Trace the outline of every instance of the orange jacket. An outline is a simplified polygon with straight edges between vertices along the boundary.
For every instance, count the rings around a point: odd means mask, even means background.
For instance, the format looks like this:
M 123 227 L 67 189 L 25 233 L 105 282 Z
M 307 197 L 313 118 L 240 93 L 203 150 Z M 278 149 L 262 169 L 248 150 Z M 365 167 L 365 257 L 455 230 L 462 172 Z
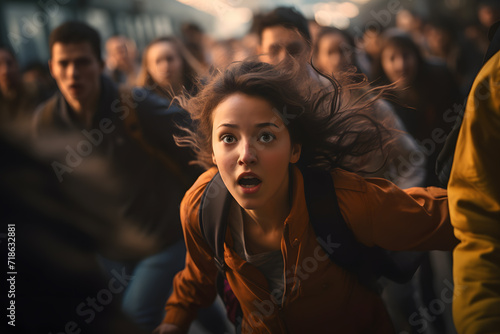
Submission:
M 228 281 L 241 304 L 244 316 L 242 327 L 242 333 L 378 333 L 393 333 L 392 325 L 379 296 L 360 284 L 353 274 L 332 263 L 317 241 L 309 219 L 304 194 L 302 175 L 296 167 L 294 173 L 292 210 L 285 221 L 281 248 L 284 259 L 285 290 L 283 300 L 275 303 L 265 277 L 257 268 L 240 258 L 233 250 L 230 231 L 226 234 L 225 260 L 229 268 L 226 274 Z M 332 173 L 341 212 L 359 241 L 369 246 L 377 245 L 390 250 L 429 250 L 434 249 L 451 250 L 457 242 L 450 224 L 446 191 L 438 188 L 413 188 L 401 190 L 388 181 L 376 178 L 367 179 L 336 168 Z M 210 249 L 200 231 L 198 213 L 201 197 L 207 184 L 218 171 L 214 167 L 203 174 L 186 194 L 181 205 L 181 217 L 188 251 L 185 269 L 175 277 L 173 293 L 167 302 L 164 322 L 175 324 L 186 330 L 196 314 L 198 307 L 210 305 L 216 296 L 215 282 L 217 271 Z

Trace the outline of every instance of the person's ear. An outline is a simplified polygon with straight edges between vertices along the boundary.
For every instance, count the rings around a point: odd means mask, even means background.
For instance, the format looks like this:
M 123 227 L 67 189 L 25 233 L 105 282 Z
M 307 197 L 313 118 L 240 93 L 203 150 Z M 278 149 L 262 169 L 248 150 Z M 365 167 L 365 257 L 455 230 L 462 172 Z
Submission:
M 212 160 L 214 165 L 217 166 L 217 164 L 214 153 L 212 153 Z
M 301 145 L 299 144 L 293 144 L 292 149 L 292 151 L 290 159 L 290 163 L 295 163 L 300 159 L 301 151 Z
M 52 65 L 52 60 L 51 58 L 48 60 L 48 64 L 50 75 L 54 78 L 53 70 Z

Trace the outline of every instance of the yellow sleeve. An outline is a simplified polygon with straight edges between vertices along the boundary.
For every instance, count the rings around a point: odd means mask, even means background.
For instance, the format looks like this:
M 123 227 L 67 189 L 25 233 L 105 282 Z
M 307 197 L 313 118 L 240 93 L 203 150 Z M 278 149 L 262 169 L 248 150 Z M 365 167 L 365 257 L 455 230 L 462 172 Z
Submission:
M 476 78 L 467 102 L 465 116 L 458 139 L 449 185 L 450 209 L 452 222 L 457 237 L 461 242 L 454 251 L 454 270 L 455 291 L 453 305 L 453 316 L 458 333 L 474 334 L 483 333 L 500 333 L 500 327 L 500 52 L 497 52 L 485 65 Z

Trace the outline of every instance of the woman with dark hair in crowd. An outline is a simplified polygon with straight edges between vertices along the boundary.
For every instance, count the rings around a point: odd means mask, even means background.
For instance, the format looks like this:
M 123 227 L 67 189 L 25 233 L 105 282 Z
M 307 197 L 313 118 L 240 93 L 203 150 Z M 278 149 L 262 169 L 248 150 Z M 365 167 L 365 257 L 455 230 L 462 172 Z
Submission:
M 458 86 L 452 74 L 444 64 L 431 63 L 424 59 L 420 49 L 409 35 L 397 29 L 388 29 L 382 36 L 381 50 L 374 68 L 373 77 L 380 85 L 391 84 L 395 86 L 393 90 L 394 97 L 389 100 L 407 131 L 415 138 L 422 152 L 427 159 L 424 186 L 436 186 L 441 185 L 435 171 L 437 156 L 442 149 L 447 136 L 453 126 L 460 97 Z M 428 306 L 437 296 L 434 287 L 438 290 L 445 278 L 451 280 L 451 253 L 438 253 L 432 252 L 423 259 L 418 277 L 423 304 Z M 441 332 L 446 331 L 447 324 L 445 314 L 451 310 L 447 308 L 435 320 L 432 325 Z
M 338 73 L 349 69 L 350 67 L 355 66 L 359 73 L 359 69 L 356 62 L 355 52 L 356 50 L 354 40 L 351 35 L 344 31 L 334 27 L 325 27 L 320 29 L 316 37 L 316 41 L 313 46 L 313 56 L 314 62 L 318 69 L 328 74 Z
M 161 37 L 150 42 L 143 52 L 142 63 L 139 75 L 138 74 L 137 85 L 153 91 L 159 95 L 171 99 L 175 96 L 180 94 L 185 90 L 192 94 L 196 86 L 195 83 L 199 76 L 203 74 L 203 69 L 201 65 L 187 50 L 180 41 L 173 37 Z
M 422 149 L 427 158 L 427 173 L 425 186 L 439 185 L 435 171 L 436 158 L 442 147 L 445 139 L 452 127 L 454 119 L 448 110 L 453 111 L 454 103 L 459 102 L 459 94 L 458 87 L 452 75 L 444 65 L 433 64 L 426 62 L 422 56 L 421 51 L 409 35 L 395 29 L 390 29 L 384 33 L 380 55 L 375 65 L 373 75 L 376 84 L 384 85 L 389 84 L 394 84 L 393 92 L 395 96 L 391 101 L 395 111 L 401 120 L 406 130 L 419 142 Z
M 426 160 L 420 151 L 416 142 L 412 136 L 406 132 L 399 118 L 395 113 L 393 108 L 387 101 L 380 99 L 375 105 L 370 115 L 380 121 L 384 122 L 385 126 L 395 130 L 393 134 L 393 140 L 387 144 L 387 158 L 376 151 L 367 155 L 362 161 L 378 172 L 364 175 L 371 177 L 384 177 L 403 189 L 423 185 L 426 173 L 425 168 Z M 334 27 L 324 27 L 319 31 L 316 42 L 313 47 L 313 60 L 316 67 L 325 73 L 340 77 L 347 71 L 362 73 L 357 60 L 358 51 L 354 39 L 348 32 Z M 404 284 L 398 284 L 384 279 L 379 281 L 383 287 L 383 299 L 397 331 L 409 330 L 410 325 L 408 320 L 411 314 L 417 310 L 415 299 L 415 293 L 412 280 Z M 353 94 L 358 97 L 367 92 L 362 90 L 354 90 Z M 415 155 L 419 157 L 419 161 L 414 160 Z M 382 164 L 384 158 L 388 159 Z
M 428 58 L 434 60 L 441 61 L 446 64 L 453 75 L 459 87 L 461 96 L 465 98 L 469 92 L 475 77 L 481 67 L 482 60 L 483 56 L 474 43 L 464 38 L 461 27 L 457 21 L 449 16 L 440 15 L 432 18 L 427 22 L 426 33 Z
M 400 120 L 395 114 L 392 105 L 381 99 L 375 103 L 374 107 L 369 110 L 370 116 L 384 124 L 388 128 L 396 130 L 392 132 L 393 137 L 391 141 L 387 143 L 386 151 L 389 152 L 387 156 L 382 155 L 375 151 L 361 159 L 354 159 L 362 162 L 367 170 L 372 172 L 363 176 L 370 176 L 383 177 L 393 182 L 401 188 L 405 188 L 422 185 L 425 177 L 425 159 L 419 151 L 417 144 L 413 138 L 405 132 Z M 366 77 L 361 72 L 357 64 L 355 42 L 351 35 L 345 31 L 331 27 L 324 27 L 318 33 L 316 42 L 313 46 L 313 63 L 315 67 L 325 74 L 341 78 L 346 75 L 356 82 L 366 81 Z M 353 98 L 358 98 L 365 94 L 373 94 L 367 84 L 363 89 L 349 90 Z M 421 156 L 420 162 L 412 160 L 412 164 L 408 163 L 415 155 Z M 319 77 L 329 85 L 325 77 Z M 357 75 L 352 75 L 353 71 Z
M 181 218 L 188 252 L 185 269 L 175 277 L 173 293 L 167 303 L 166 317 L 155 333 L 178 333 L 186 331 L 198 308 L 209 305 L 216 296 L 216 277 L 218 271 L 211 248 L 201 229 L 199 213 L 213 206 L 218 192 L 227 190 L 230 195 L 227 207 L 227 233 L 222 234 L 224 242 L 222 270 L 242 309 L 242 333 L 325 333 L 335 331 L 341 333 L 391 333 L 393 329 L 380 297 L 361 282 L 355 274 L 329 260 L 312 227 L 306 206 L 304 171 L 317 175 L 324 173 L 332 182 L 336 197 L 339 207 L 347 226 L 360 244 L 396 250 L 452 249 L 456 243 L 450 225 L 446 191 L 438 188 L 413 188 L 402 190 L 384 179 L 362 177 L 341 168 L 349 168 L 349 158 L 379 149 L 383 154 L 387 131 L 363 112 L 373 106 L 375 99 L 349 100 L 345 93 L 354 86 L 338 84 L 332 80 L 329 88 L 316 90 L 310 82 L 297 80 L 298 64 L 285 63 L 277 66 L 256 62 L 243 62 L 235 64 L 217 76 L 194 98 L 187 101 L 186 108 L 198 126 L 189 136 L 179 139 L 179 144 L 190 144 L 198 154 L 198 163 L 208 168 L 186 194 L 181 205 Z M 208 193 L 202 208 L 200 202 L 209 182 L 218 178 L 217 171 L 222 183 L 215 193 Z M 304 166 L 316 166 L 314 171 Z M 308 265 L 314 258 L 314 267 Z

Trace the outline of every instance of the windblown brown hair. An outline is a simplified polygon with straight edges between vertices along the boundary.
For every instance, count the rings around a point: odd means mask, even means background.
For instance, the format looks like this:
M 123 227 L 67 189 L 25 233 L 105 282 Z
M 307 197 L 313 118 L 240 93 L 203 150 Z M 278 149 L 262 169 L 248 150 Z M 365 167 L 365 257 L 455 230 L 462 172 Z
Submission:
M 350 162 L 353 158 L 362 156 L 377 149 L 383 152 L 385 144 L 390 138 L 389 132 L 379 123 L 369 116 L 371 108 L 383 91 L 379 90 L 375 95 L 372 89 L 355 100 L 347 99 L 349 90 L 360 88 L 367 85 L 366 80 L 360 82 L 358 75 L 346 72 L 341 83 L 333 77 L 327 77 L 330 84 L 326 88 L 313 78 L 306 80 L 297 80 L 301 71 L 299 64 L 289 57 L 276 66 L 256 61 L 244 61 L 235 63 L 214 77 L 200 92 L 195 98 L 182 98 L 180 103 L 190 114 L 195 126 L 194 130 L 185 129 L 187 136 L 175 138 L 180 146 L 190 146 L 195 152 L 198 158 L 195 162 L 206 168 L 213 166 L 212 157 L 212 133 L 213 111 L 223 100 L 232 94 L 239 93 L 262 98 L 269 102 L 280 116 L 289 131 L 292 143 L 302 144 L 302 152 L 299 166 L 315 166 L 328 170 L 338 167 L 355 171 Z

